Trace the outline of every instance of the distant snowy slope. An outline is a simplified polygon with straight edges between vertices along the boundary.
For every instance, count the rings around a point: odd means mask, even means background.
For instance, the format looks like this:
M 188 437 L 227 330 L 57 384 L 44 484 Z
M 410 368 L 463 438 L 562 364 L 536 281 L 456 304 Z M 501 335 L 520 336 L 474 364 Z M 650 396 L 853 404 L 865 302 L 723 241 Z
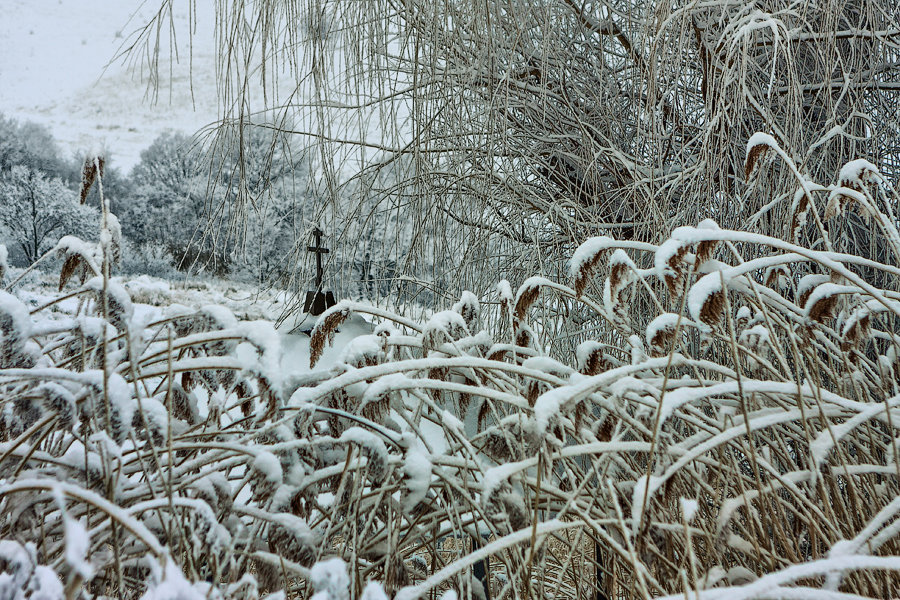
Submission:
M 136 37 L 136 33 L 154 17 L 163 0 L 0 0 L 0 113 L 13 118 L 38 122 L 49 127 L 65 155 L 81 154 L 96 147 L 108 152 L 114 165 L 127 171 L 139 161 L 141 152 L 160 134 L 170 129 L 192 134 L 216 121 L 219 114 L 214 2 L 171 2 L 175 46 L 171 45 L 168 15 L 159 39 L 158 81 L 152 81 L 145 47 L 123 59 L 112 61 Z M 274 75 L 269 65 L 265 103 L 256 70 L 251 77 L 250 93 L 254 113 L 265 107 L 293 104 L 291 115 L 299 129 L 317 132 L 316 119 L 325 118 L 328 134 L 336 139 L 384 143 L 386 130 L 404 132 L 386 145 L 401 147 L 408 139 L 408 109 L 403 98 L 364 110 L 338 107 L 357 105 L 358 99 L 344 87 L 343 70 L 348 69 L 338 32 L 334 30 L 325 59 L 332 76 L 327 78 L 325 94 L 331 107 L 324 111 L 310 109 L 311 78 L 291 74 L 282 62 Z M 371 159 L 372 149 L 349 144 L 335 160 L 338 169 L 354 174 L 363 155 Z M 197 8 L 192 46 L 188 9 L 192 4 Z M 402 52 L 398 41 L 389 43 L 392 53 Z M 278 90 L 271 90 L 272 81 L 277 81 Z M 395 83 L 402 87 L 402 75 Z M 308 57 L 297 60 L 302 66 Z
M 215 56 L 212 3 L 196 3 L 198 26 L 190 61 L 188 49 L 188 2 L 173 2 L 175 31 L 179 41 L 177 62 L 171 61 L 168 41 L 164 38 L 160 66 L 159 94 L 154 103 L 148 95 L 147 72 L 139 63 L 119 61 L 109 64 L 124 41 L 151 18 L 160 3 L 113 0 L 0 0 L 0 113 L 21 120 L 30 120 L 49 126 L 65 154 L 69 155 L 97 147 L 107 149 L 112 153 L 113 164 L 127 170 L 139 160 L 141 151 L 159 134 L 168 129 L 194 132 L 216 118 Z M 189 75 L 193 61 L 193 79 Z

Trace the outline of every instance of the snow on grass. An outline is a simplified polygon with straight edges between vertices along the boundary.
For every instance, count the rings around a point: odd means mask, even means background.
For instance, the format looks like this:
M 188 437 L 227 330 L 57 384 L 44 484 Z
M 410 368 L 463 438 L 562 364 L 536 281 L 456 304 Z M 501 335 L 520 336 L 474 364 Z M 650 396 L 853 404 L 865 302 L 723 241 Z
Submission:
M 310 572 L 310 577 L 315 593 L 310 600 L 350 600 L 349 591 L 350 581 L 347 571 L 346 563 L 338 557 L 315 563 Z
M 87 530 L 83 523 L 68 516 L 65 519 L 65 561 L 81 578 L 87 581 L 92 578 L 94 571 L 87 559 L 89 555 L 90 547 L 90 538 Z
M 429 490 L 432 476 L 432 464 L 428 453 L 420 441 L 418 444 L 414 443 L 407 451 L 404 457 L 402 468 L 407 495 L 403 498 L 403 506 L 405 511 L 411 511 L 426 498 Z

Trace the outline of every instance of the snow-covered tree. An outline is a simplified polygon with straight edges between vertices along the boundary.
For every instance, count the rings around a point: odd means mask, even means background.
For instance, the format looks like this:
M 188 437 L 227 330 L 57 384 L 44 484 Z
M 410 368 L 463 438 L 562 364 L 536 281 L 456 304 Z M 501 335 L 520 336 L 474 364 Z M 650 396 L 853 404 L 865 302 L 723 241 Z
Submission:
M 89 236 L 98 229 L 99 215 L 96 209 L 79 204 L 76 193 L 57 178 L 49 178 L 39 171 L 22 165 L 18 165 L 11 168 L 0 183 L 0 221 L 3 233 L 12 247 L 20 251 L 25 264 L 30 264 L 51 248 L 63 235 Z
M 47 127 L 31 122 L 22 123 L 0 115 L 0 173 L 9 172 L 14 166 L 23 165 L 52 177 L 57 177 L 72 185 L 79 174 L 78 167 L 62 158 L 51 131 Z

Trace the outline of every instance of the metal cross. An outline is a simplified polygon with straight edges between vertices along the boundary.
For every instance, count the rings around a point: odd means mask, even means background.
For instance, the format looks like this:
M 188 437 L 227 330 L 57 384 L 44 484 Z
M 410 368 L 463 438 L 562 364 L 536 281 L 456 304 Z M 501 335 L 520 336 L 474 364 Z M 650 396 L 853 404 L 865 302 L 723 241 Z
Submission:
M 316 280 L 316 290 L 320 291 L 322 287 L 323 272 L 322 259 L 322 254 L 329 253 L 329 249 L 322 247 L 321 242 L 321 237 L 323 233 L 317 226 L 313 232 L 315 239 L 315 246 L 308 246 L 307 250 L 316 254 L 317 263 Z

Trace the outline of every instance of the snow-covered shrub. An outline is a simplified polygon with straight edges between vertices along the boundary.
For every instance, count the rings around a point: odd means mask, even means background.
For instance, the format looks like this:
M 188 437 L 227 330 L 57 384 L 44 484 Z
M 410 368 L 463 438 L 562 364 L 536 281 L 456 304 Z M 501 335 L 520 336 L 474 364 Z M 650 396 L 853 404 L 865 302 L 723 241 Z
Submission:
M 133 275 L 144 275 L 161 278 L 174 277 L 177 273 L 177 269 L 172 265 L 173 260 L 167 248 L 157 243 L 149 242 L 142 244 L 135 244 L 125 239 L 121 271 L 126 274 Z
M 465 595 L 477 593 L 466 581 L 474 564 L 485 558 L 506 575 L 492 594 L 525 597 L 551 582 L 558 597 L 593 597 L 596 567 L 603 571 L 608 594 L 620 597 L 822 597 L 845 594 L 887 598 L 900 590 L 900 477 L 898 447 L 900 429 L 900 278 L 897 221 L 889 216 L 898 198 L 869 163 L 844 168 L 833 186 L 798 181 L 805 200 L 796 207 L 821 224 L 834 191 L 860 194 L 877 230 L 895 251 L 888 261 L 877 262 L 838 250 L 842 240 L 826 236 L 808 246 L 760 234 L 722 229 L 710 221 L 676 229 L 661 246 L 598 237 L 585 242 L 572 260 L 573 288 L 542 278 L 527 279 L 515 294 L 500 285 L 500 309 L 515 326 L 504 333 L 476 331 L 462 312 L 468 300 L 420 325 L 363 305 L 343 302 L 322 316 L 313 332 L 313 346 L 324 345 L 349 312 L 358 311 L 395 321 L 381 348 L 388 362 L 368 365 L 356 363 L 310 389 L 297 389 L 288 401 L 335 423 L 335 417 L 367 427 L 385 439 L 394 469 L 409 471 L 410 433 L 428 448 L 429 488 L 400 524 L 402 542 L 378 556 L 401 551 L 410 563 L 443 536 L 492 534 L 494 541 L 476 554 L 463 553 L 399 589 L 398 598 L 414 598 L 449 585 Z M 607 322 L 569 358 L 567 365 L 548 358 L 525 336 L 531 316 L 559 297 Z M 367 423 L 362 411 L 371 397 L 390 398 L 391 416 Z M 340 505 L 349 512 L 366 501 L 342 490 Z M 757 168 L 759 139 L 748 147 L 748 172 Z M 362 548 L 393 542 L 388 528 Z M 632 306 L 657 306 L 656 314 L 634 313 Z M 603 298 L 592 297 L 592 280 L 599 279 Z M 851 171 L 862 183 L 846 189 Z M 361 482 L 366 464 L 360 454 Z

